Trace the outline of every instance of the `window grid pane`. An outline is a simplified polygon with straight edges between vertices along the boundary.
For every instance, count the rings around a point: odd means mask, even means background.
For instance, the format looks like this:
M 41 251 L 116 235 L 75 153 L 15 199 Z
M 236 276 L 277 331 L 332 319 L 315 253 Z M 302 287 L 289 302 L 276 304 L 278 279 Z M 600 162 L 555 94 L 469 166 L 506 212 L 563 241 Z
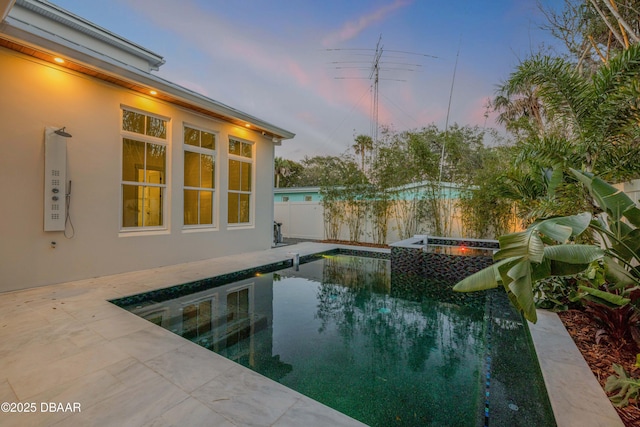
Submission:
M 247 143 L 242 143 L 242 152 L 241 154 L 243 157 L 252 158 L 252 145 Z
M 200 187 L 200 154 L 188 151 L 184 151 L 184 185 L 190 187 Z
M 251 194 L 253 185 L 252 180 L 252 172 L 253 164 L 251 160 L 253 156 L 253 144 L 229 138 L 229 155 L 244 157 L 245 160 L 233 158 L 229 158 L 228 181 L 228 224 L 249 223 L 251 219 Z
M 199 214 L 198 201 L 198 190 L 188 190 L 184 189 L 184 225 L 196 225 L 199 223 L 198 212 Z
M 209 191 L 199 191 L 200 212 L 199 210 L 200 215 L 199 224 L 213 224 L 213 192 Z
M 241 151 L 240 145 L 241 145 L 240 141 L 232 140 L 234 139 L 229 139 L 229 154 L 231 154 L 240 155 Z
M 213 225 L 213 208 L 215 181 L 215 139 L 215 134 L 184 126 L 184 142 L 185 146 L 184 157 L 184 225 Z M 187 146 L 197 147 L 192 149 Z
M 145 167 L 147 171 L 147 182 L 157 184 L 165 184 L 166 154 L 166 146 L 157 144 L 147 143 L 146 146 L 146 163 Z M 156 173 L 149 173 L 154 172 Z
M 123 110 L 123 130 L 137 133 L 141 134 L 145 134 L 145 116 L 142 114 L 133 111 Z
M 208 149 L 215 150 L 215 136 L 214 134 L 202 131 L 201 134 L 201 147 L 204 148 Z
M 236 160 L 229 160 L 229 190 L 234 191 L 239 191 L 241 188 L 240 182 L 241 172 L 241 162 Z
M 128 185 L 123 185 L 122 194 L 123 199 L 122 203 L 123 207 L 123 212 L 122 223 L 123 227 L 136 227 L 141 226 L 141 219 L 139 214 L 142 210 L 143 199 L 138 197 L 141 192 L 142 186 Z
M 205 188 L 214 188 L 214 169 L 215 171 L 213 156 L 210 155 L 200 154 L 200 160 L 201 182 L 200 187 Z
M 240 190 L 243 191 L 251 191 L 251 169 L 252 165 L 250 163 L 242 162 L 241 167 L 241 183 Z
M 240 194 L 239 197 L 240 198 L 239 203 L 239 221 L 242 223 L 248 223 L 250 216 L 250 194 Z
M 239 194 L 235 193 L 228 193 L 228 223 L 233 224 L 237 224 L 239 221 Z
M 167 139 L 167 120 L 162 119 L 137 112 L 122 109 L 122 130 L 128 132 L 139 134 L 143 140 L 127 138 L 122 139 L 122 227 L 126 228 L 159 227 L 163 226 L 164 216 L 164 190 L 166 182 L 166 176 L 167 150 L 164 144 L 153 143 L 144 140 L 144 135 L 163 139 Z
M 155 117 L 148 116 L 146 117 L 147 121 L 146 134 L 147 135 L 163 139 L 166 139 L 166 121 Z
M 184 143 L 189 145 L 196 146 L 200 146 L 199 137 L 199 132 L 198 130 L 187 127 L 185 127 L 184 132 Z
M 163 223 L 162 188 L 160 187 L 145 186 L 144 199 L 144 213 L 143 226 L 161 226 Z

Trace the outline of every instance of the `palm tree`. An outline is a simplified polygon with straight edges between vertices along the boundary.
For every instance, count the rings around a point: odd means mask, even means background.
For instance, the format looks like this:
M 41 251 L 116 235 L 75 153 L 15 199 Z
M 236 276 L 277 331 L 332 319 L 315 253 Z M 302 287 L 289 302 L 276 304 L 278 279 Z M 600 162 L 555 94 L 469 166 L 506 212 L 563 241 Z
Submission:
M 623 172 L 640 173 L 640 165 L 634 159 L 639 153 L 640 129 L 638 125 L 640 118 L 640 85 L 638 81 L 640 74 L 640 44 L 635 44 L 602 66 L 590 77 L 584 76 L 569 62 L 561 58 L 553 58 L 546 56 L 535 56 L 523 62 L 501 88 L 501 92 L 508 94 L 520 94 L 523 88 L 528 88 L 537 96 L 547 119 L 547 125 L 539 136 L 538 145 L 545 145 L 545 139 L 564 139 L 571 148 L 571 157 L 580 163 L 567 165 L 596 173 L 607 179 L 618 178 Z M 553 150 L 549 150 L 550 157 L 555 156 Z
M 530 87 L 525 87 L 515 88 L 511 85 L 504 84 L 498 89 L 498 94 L 491 103 L 494 110 L 499 112 L 497 119 L 498 123 L 504 125 L 509 130 L 517 134 L 521 128 L 529 129 L 538 134 L 544 132 L 545 127 L 544 112 L 541 102 L 536 93 L 535 88 Z
M 289 161 L 280 157 L 276 157 L 274 160 L 274 170 L 276 181 L 276 188 L 279 188 L 280 184 L 280 178 L 289 176 L 291 172 L 291 166 Z
M 361 134 L 355 138 L 355 143 L 352 147 L 354 150 L 356 155 L 361 155 L 361 169 L 364 173 L 365 167 L 365 160 L 366 152 L 373 150 L 373 140 L 370 136 Z

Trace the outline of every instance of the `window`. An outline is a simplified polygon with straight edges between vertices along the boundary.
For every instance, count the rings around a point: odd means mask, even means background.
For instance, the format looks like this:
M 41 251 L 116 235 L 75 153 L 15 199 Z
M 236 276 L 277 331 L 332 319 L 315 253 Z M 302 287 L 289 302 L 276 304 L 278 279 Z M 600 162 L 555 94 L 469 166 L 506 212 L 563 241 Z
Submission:
M 226 346 L 229 347 L 251 336 L 251 322 L 250 291 L 249 287 L 244 288 L 227 294 L 227 302 L 226 331 L 225 335 L 226 339 Z M 242 347 L 238 350 L 242 351 Z
M 184 306 L 182 312 L 182 336 L 189 339 L 199 338 L 200 336 L 212 331 L 213 319 L 213 301 L 216 299 L 208 299 L 196 302 Z
M 307 202 L 313 201 L 312 200 L 312 196 L 308 195 L 305 195 L 304 197 L 304 201 Z
M 229 172 L 228 207 L 228 224 L 249 224 L 251 220 L 252 180 L 253 154 L 253 145 L 250 143 L 229 138 Z
M 123 109 L 122 126 L 122 228 L 139 228 L 164 227 L 164 203 L 166 187 L 166 160 L 167 120 L 142 113 Z
M 215 161 L 216 134 L 186 126 L 184 130 L 184 226 L 212 226 L 214 222 Z
M 283 202 L 287 202 L 289 201 L 289 197 L 287 196 L 282 196 L 282 200 Z

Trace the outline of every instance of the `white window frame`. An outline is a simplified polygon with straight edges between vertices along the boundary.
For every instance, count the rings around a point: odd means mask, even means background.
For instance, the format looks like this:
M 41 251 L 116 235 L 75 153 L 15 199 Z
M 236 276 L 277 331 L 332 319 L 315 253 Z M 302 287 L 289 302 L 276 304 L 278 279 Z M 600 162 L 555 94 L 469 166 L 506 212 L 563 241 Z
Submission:
M 219 167 L 217 154 L 220 146 L 220 137 L 219 132 L 186 123 L 183 123 L 182 144 L 182 164 L 184 169 L 184 159 L 186 151 L 213 156 L 214 170 L 214 182 L 213 189 L 197 187 L 186 186 L 184 180 L 184 170 L 182 178 L 183 190 L 182 223 L 184 230 L 189 230 L 193 231 L 200 230 L 214 230 L 218 229 L 218 222 L 220 214 L 217 186 L 219 185 Z M 184 190 L 208 191 L 212 191 L 212 224 L 185 224 L 184 211 L 185 200 L 184 197 Z M 186 127 L 203 132 L 213 134 L 215 138 L 215 149 L 210 149 L 194 146 L 185 143 L 184 138 Z
M 231 160 L 234 160 L 251 164 L 251 191 L 231 190 L 230 187 L 230 182 L 227 182 L 227 217 L 226 219 L 228 228 L 250 228 L 254 226 L 255 210 L 255 193 L 256 181 L 255 177 L 256 171 L 256 147 L 254 142 L 241 138 L 229 135 L 227 142 L 227 175 L 229 172 L 229 165 Z M 249 222 L 229 223 L 228 210 L 229 212 L 228 199 L 228 193 L 245 194 L 249 194 L 249 201 L 250 205 L 249 210 Z M 229 144 L 231 140 L 250 145 L 252 154 L 250 158 L 243 156 L 229 153 Z
M 163 231 L 168 231 L 170 222 L 169 213 L 169 191 L 170 187 L 168 183 L 170 175 L 170 149 L 169 142 L 171 139 L 170 132 L 171 128 L 170 124 L 171 122 L 170 118 L 139 109 L 121 105 L 120 112 L 120 189 L 119 216 L 120 232 L 124 235 L 132 233 Z M 129 139 L 147 143 L 161 145 L 165 147 L 165 182 L 162 184 L 154 184 L 126 181 L 122 179 L 123 157 L 123 149 L 124 139 Z M 149 226 L 125 227 L 123 221 L 124 208 L 123 203 L 123 197 L 124 185 L 161 188 L 162 194 L 162 225 L 158 226 Z M 166 125 L 166 139 L 151 136 L 130 131 L 124 130 L 124 111 L 133 112 L 165 121 Z

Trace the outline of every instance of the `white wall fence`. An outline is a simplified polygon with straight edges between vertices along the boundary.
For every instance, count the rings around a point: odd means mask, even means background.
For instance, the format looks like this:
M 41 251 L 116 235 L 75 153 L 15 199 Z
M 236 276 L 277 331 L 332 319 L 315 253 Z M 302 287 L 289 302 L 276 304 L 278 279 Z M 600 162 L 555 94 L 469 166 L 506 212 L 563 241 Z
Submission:
M 326 239 L 323 215 L 324 210 L 320 203 L 315 201 L 305 202 L 274 202 L 274 220 L 282 224 L 281 230 L 283 238 L 292 238 L 318 240 L 322 240 Z M 399 241 L 404 239 L 399 235 L 396 219 L 390 216 L 389 220 L 386 243 L 391 243 Z M 373 237 L 373 226 L 371 221 L 367 218 L 362 226 L 363 232 L 358 241 L 372 243 L 376 240 Z M 454 211 L 451 237 L 462 237 L 460 223 L 458 216 Z M 350 241 L 349 228 L 345 221 L 341 226 L 338 240 Z M 420 232 L 429 232 L 429 230 L 420 230 Z
M 283 238 L 294 238 L 316 240 L 322 240 L 326 239 L 322 205 L 316 201 L 302 202 L 304 201 L 290 202 L 274 202 L 274 220 L 282 224 L 281 230 Z M 615 185 L 627 193 L 632 200 L 638 204 L 640 200 L 640 179 Z M 399 233 L 396 219 L 391 216 L 389 220 L 386 243 L 391 243 L 403 240 Z M 455 238 L 468 237 L 463 235 L 460 218 L 456 208 L 453 208 L 451 230 L 450 236 Z M 363 232 L 358 241 L 374 243 L 372 222 L 367 218 L 362 228 Z M 341 226 L 338 240 L 350 241 L 349 229 L 345 221 Z M 431 233 L 431 230 L 420 229 L 417 233 Z

